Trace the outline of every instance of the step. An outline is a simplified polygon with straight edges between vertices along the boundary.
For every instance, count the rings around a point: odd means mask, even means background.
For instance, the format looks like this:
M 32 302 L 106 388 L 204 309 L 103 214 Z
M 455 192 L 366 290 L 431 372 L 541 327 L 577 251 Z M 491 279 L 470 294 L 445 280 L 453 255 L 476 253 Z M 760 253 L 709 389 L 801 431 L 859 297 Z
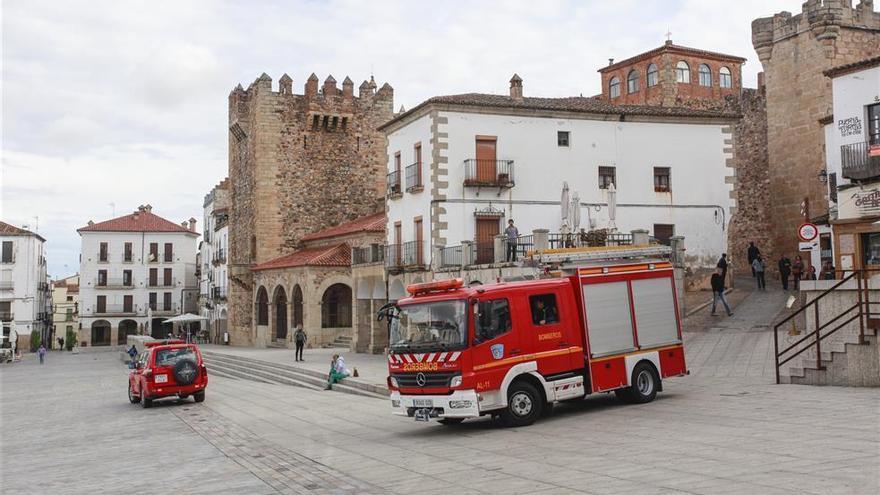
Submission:
M 213 365 L 213 369 L 218 369 L 225 373 L 241 378 L 262 383 L 278 383 L 316 390 L 324 388 L 317 384 L 292 378 L 269 371 L 255 369 L 246 365 L 242 365 L 230 363 L 220 363 L 218 359 Z
M 352 336 L 348 335 L 340 335 L 335 338 L 336 341 L 345 341 L 349 342 L 353 340 Z
M 349 349 L 350 347 L 350 343 L 333 342 L 328 345 L 328 348 L 332 348 Z
M 297 382 L 309 388 L 323 389 L 326 385 L 327 375 L 322 372 L 244 357 L 221 353 L 203 352 L 209 364 L 213 359 L 219 367 L 234 367 L 241 373 L 247 373 L 251 372 L 265 379 L 272 379 L 281 376 L 290 381 Z M 334 390 L 376 398 L 387 399 L 388 393 L 387 388 L 350 379 L 346 380 L 333 386 Z

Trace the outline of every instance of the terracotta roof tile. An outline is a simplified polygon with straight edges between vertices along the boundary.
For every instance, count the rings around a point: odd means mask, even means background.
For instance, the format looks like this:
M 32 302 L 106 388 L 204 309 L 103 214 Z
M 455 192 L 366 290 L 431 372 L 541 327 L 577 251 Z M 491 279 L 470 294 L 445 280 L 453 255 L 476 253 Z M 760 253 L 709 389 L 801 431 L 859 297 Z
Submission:
M 199 234 L 147 211 L 138 211 L 133 213 L 109 220 L 92 224 L 81 228 L 76 231 L 80 232 L 174 232 L 189 233 L 195 235 Z
M 252 268 L 253 271 L 258 271 L 271 269 L 288 268 L 306 266 L 349 266 L 351 263 L 351 251 L 349 245 L 342 243 L 326 247 L 305 249 L 298 250 L 294 252 L 265 262 L 257 265 Z
M 46 240 L 40 235 L 28 230 L 13 226 L 13 225 L 0 221 L 0 235 L 9 235 L 16 236 L 33 235 L 44 241 Z
M 304 236 L 301 240 L 306 241 L 316 240 L 356 233 L 363 232 L 384 232 L 386 221 L 385 213 L 380 213 L 362 217 L 355 220 L 324 229 Z
M 592 114 L 672 117 L 717 118 L 739 118 L 740 114 L 731 110 L 709 110 L 675 106 L 621 105 L 613 104 L 594 97 L 561 97 L 557 98 L 525 97 L 520 100 L 515 100 L 509 96 L 477 93 L 460 94 L 432 97 L 407 112 L 401 114 L 380 126 L 379 131 L 433 104 L 467 106 L 516 110 L 529 110 L 554 111 Z

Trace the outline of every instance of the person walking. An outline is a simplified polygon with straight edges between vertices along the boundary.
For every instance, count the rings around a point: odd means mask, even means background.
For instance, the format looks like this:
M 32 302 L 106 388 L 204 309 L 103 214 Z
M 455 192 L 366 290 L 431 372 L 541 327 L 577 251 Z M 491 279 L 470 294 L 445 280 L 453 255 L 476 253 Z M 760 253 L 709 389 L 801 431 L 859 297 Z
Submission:
M 796 255 L 796 257 L 792 265 L 792 278 L 794 286 L 794 290 L 799 290 L 799 282 L 803 275 L 805 266 L 802 259 L 800 255 Z
M 783 290 L 788 291 L 789 276 L 791 272 L 791 261 L 783 254 L 778 262 L 778 267 L 783 288 Z
M 835 270 L 833 264 L 829 261 L 826 260 L 824 264 L 821 276 L 823 280 L 835 280 Z
M 514 220 L 510 219 L 508 222 L 508 226 L 505 230 L 506 244 L 507 248 L 506 253 L 506 260 L 509 262 L 517 262 L 517 245 L 519 234 L 518 230 L 514 224 Z
M 721 257 L 718 262 L 716 266 L 717 268 L 721 269 L 721 276 L 722 282 L 726 282 L 727 278 L 728 262 L 726 253 L 722 253 Z
M 299 362 L 304 361 L 303 356 L 303 352 L 304 346 L 307 340 L 307 335 L 304 331 L 301 324 L 297 324 L 296 329 L 294 333 L 295 351 L 295 361 Z
M 808 267 L 807 272 L 804 277 L 805 280 L 809 280 L 813 281 L 817 280 L 817 274 L 815 269 L 812 265 Z
M 752 261 L 752 269 L 755 274 L 755 277 L 757 281 L 757 289 L 766 291 L 765 274 L 765 264 L 760 254 Z
M 749 265 L 753 267 L 754 260 L 760 256 L 760 250 L 755 246 L 754 242 L 750 242 L 747 251 L 747 256 Z M 752 268 L 753 277 L 756 277 L 756 272 L 754 268 Z
M 724 295 L 725 287 L 722 268 L 716 268 L 716 270 L 711 277 L 711 284 L 713 292 L 713 298 L 711 312 L 712 317 L 716 315 L 716 305 L 719 300 L 721 301 L 728 316 L 732 316 L 733 314 Z
M 350 375 L 343 358 L 337 354 L 334 354 L 331 361 L 331 365 L 327 385 L 325 390 L 332 390 L 332 385 L 339 382 Z
M 45 363 L 44 362 L 45 356 L 47 351 L 45 346 L 42 342 L 38 350 L 38 352 L 39 360 L 41 365 Z

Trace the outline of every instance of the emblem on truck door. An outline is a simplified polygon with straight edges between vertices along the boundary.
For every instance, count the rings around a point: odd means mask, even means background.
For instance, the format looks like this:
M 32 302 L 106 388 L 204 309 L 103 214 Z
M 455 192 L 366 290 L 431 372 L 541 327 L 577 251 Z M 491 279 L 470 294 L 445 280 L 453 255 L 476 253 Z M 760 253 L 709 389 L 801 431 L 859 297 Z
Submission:
M 490 350 L 492 355 L 494 359 L 502 359 L 504 355 L 504 345 L 502 344 L 495 344 L 490 347 Z

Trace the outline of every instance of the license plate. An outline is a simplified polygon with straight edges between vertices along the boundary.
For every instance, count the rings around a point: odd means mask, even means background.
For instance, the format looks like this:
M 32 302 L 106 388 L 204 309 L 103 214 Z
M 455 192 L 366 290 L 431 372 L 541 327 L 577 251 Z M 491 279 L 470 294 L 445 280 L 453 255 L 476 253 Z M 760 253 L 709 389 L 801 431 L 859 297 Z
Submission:
M 433 408 L 433 400 L 431 399 L 414 399 L 413 402 L 413 406 L 419 408 Z
M 417 409 L 414 414 L 415 421 L 427 422 L 430 421 L 430 409 L 424 408 L 422 409 Z
M 168 379 L 167 375 L 156 375 L 155 380 L 156 383 L 167 383 Z

